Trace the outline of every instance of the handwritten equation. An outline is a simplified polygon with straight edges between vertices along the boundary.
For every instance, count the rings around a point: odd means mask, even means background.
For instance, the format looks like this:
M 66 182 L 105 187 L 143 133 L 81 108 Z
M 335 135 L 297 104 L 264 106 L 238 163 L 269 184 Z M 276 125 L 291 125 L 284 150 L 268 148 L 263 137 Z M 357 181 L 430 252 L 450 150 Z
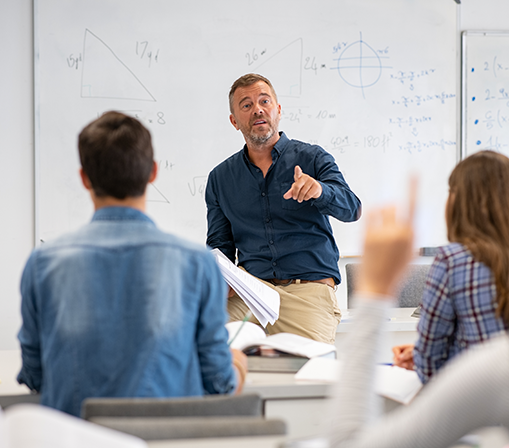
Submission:
M 437 102 L 441 104 L 445 104 L 447 99 L 448 100 L 456 98 L 456 94 L 452 93 L 440 92 L 442 93 L 436 94 L 417 95 L 409 96 L 401 96 L 400 99 L 392 100 L 392 105 L 401 105 L 405 107 L 416 106 L 420 106 L 432 102 Z
M 432 148 L 437 148 L 441 150 L 445 150 L 449 147 L 456 146 L 456 141 L 441 139 L 437 141 L 430 140 L 426 141 L 419 140 L 412 142 L 408 142 L 402 145 L 399 145 L 399 150 L 407 152 L 410 154 L 417 152 L 421 152 L 424 150 Z

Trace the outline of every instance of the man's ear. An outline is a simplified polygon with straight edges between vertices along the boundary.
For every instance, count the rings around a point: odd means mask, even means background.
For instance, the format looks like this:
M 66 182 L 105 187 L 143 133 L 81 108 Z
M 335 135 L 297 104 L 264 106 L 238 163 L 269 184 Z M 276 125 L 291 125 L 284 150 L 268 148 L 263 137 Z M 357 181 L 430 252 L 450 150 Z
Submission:
M 79 171 L 80 177 L 82 181 L 83 186 L 88 190 L 92 190 L 92 186 L 90 180 L 83 170 L 83 168 L 80 168 Z
M 153 161 L 153 165 L 151 173 L 149 179 L 148 183 L 152 183 L 156 178 L 158 173 L 158 166 L 157 162 Z
M 230 114 L 230 120 L 231 124 L 235 127 L 236 130 L 239 130 L 239 128 L 235 119 L 234 115 L 232 114 Z

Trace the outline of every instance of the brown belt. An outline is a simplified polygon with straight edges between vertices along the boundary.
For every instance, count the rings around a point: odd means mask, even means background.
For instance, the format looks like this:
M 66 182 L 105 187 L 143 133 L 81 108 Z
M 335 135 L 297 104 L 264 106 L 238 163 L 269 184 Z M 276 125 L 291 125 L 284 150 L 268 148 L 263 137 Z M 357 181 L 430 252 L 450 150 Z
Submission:
M 273 278 L 268 280 L 267 281 L 275 285 L 282 286 L 287 286 L 291 284 L 317 283 L 320 283 L 325 284 L 331 287 L 331 288 L 335 288 L 335 283 L 333 279 L 334 278 L 328 278 L 315 280 L 311 280 L 289 279 L 285 280 L 277 279 Z

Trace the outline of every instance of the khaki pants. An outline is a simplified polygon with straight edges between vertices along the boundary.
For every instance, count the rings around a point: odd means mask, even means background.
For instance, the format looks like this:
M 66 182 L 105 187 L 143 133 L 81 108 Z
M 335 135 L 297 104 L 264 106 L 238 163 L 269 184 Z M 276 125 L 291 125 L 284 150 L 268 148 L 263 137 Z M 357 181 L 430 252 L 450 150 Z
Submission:
M 318 341 L 333 344 L 335 340 L 337 326 L 340 321 L 341 313 L 337 305 L 337 300 L 333 288 L 325 284 L 312 282 L 297 284 L 293 283 L 286 286 L 276 286 L 266 281 L 260 280 L 265 284 L 278 292 L 281 300 L 279 318 L 273 325 L 268 324 L 265 330 L 269 334 L 284 332 L 300 335 Z M 242 320 L 248 311 L 248 307 L 236 293 L 234 296 L 228 299 L 228 311 L 231 321 Z M 253 315 L 249 321 L 259 325 L 258 321 Z

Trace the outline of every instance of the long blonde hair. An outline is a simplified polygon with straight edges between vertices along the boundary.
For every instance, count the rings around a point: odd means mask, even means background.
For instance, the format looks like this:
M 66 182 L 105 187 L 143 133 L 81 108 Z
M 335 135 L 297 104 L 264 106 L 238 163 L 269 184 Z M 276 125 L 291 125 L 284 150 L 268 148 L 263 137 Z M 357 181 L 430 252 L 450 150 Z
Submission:
M 487 150 L 473 154 L 458 164 L 450 175 L 449 181 L 450 195 L 446 211 L 448 238 L 451 242 L 460 242 L 469 249 L 476 260 L 483 263 L 490 268 L 494 276 L 497 293 L 497 316 L 501 317 L 509 326 L 509 158 L 497 152 Z

